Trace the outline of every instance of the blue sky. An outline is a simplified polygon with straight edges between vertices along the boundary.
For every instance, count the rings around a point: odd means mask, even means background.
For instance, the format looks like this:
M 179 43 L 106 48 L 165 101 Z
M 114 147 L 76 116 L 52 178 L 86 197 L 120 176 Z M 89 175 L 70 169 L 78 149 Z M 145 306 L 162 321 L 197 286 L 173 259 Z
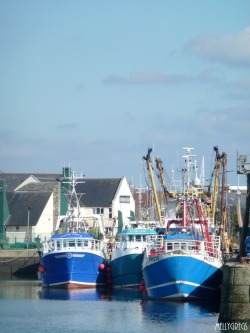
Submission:
M 214 161 L 213 146 L 218 145 L 220 152 L 225 151 L 228 156 L 228 170 L 234 170 L 231 174 L 231 183 L 237 183 L 236 168 L 237 150 L 242 154 L 250 154 L 249 136 L 250 124 L 250 0 L 191 0 L 187 1 L 175 0 L 83 0 L 79 1 L 51 0 L 36 1 L 18 0 L 0 0 L 0 7 L 0 170 L 4 172 L 61 172 L 63 165 L 70 165 L 78 172 L 82 171 L 88 178 L 125 177 L 138 186 L 144 176 L 142 158 L 147 152 L 148 147 L 154 146 L 154 154 L 160 156 L 168 174 L 177 167 L 177 156 L 182 154 L 181 147 L 192 147 L 199 166 L 204 155 L 205 161 L 205 172 L 208 178 Z

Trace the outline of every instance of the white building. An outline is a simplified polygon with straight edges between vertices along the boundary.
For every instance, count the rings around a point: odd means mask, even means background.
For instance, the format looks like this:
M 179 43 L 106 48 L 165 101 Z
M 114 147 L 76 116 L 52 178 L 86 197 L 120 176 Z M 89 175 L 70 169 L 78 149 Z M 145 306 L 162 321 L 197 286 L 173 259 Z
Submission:
M 0 175 L 0 178 L 6 180 L 6 189 L 7 207 L 2 207 L 9 212 L 1 222 L 6 232 L 6 238 L 10 244 L 29 241 L 33 242 L 39 237 L 41 241 L 49 238 L 54 231 L 59 221 L 66 212 L 65 197 L 60 183 L 56 180 L 62 176 L 59 174 L 27 174 L 5 173 Z M 80 201 L 81 209 L 84 215 L 89 214 L 96 214 L 101 216 L 104 229 L 108 233 L 112 228 L 112 233 L 115 234 L 119 228 L 124 228 L 134 216 L 135 208 L 135 202 L 126 178 L 95 179 L 85 179 L 85 182 L 77 185 L 76 189 L 77 193 L 82 193 Z

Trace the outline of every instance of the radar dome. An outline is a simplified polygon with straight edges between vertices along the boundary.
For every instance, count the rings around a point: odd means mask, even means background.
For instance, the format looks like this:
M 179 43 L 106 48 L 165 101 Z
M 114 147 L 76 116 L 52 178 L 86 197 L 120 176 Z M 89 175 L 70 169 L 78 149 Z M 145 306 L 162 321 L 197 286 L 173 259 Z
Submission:
M 195 177 L 193 181 L 193 185 L 196 186 L 200 186 L 201 184 L 201 182 L 199 178 L 197 177 Z

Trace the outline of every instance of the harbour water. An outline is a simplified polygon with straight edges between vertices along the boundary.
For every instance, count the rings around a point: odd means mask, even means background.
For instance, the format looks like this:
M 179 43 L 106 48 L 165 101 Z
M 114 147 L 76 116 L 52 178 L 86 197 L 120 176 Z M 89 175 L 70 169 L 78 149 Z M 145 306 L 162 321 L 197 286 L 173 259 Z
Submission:
M 218 317 L 219 305 L 217 301 L 212 303 L 202 302 L 180 303 L 148 300 L 145 294 L 138 290 L 121 289 L 108 291 L 104 290 L 71 290 L 49 289 L 42 288 L 38 280 L 6 280 L 0 282 L 0 319 L 1 333 L 32 333 L 38 332 L 55 333 L 105 333 L 109 332 L 122 333 L 149 333 L 167 332 L 190 333 L 201 333 L 220 332 L 218 325 Z

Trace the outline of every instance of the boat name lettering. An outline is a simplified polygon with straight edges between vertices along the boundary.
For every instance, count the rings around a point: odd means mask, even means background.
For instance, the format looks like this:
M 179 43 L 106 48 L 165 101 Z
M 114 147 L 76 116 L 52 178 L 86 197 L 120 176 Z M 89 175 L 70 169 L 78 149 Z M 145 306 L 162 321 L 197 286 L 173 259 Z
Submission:
M 62 258 L 66 256 L 65 254 L 60 254 L 62 255 L 55 255 L 55 258 Z
M 214 258 L 212 257 L 204 257 L 204 261 L 210 262 L 214 262 Z
M 79 254 L 65 253 L 67 254 L 55 255 L 55 259 L 56 258 L 58 259 L 63 258 L 67 257 L 65 258 L 79 257 L 83 257 L 86 255 L 84 254 Z
M 159 261 L 159 256 L 150 256 L 149 258 L 149 262 L 152 262 Z
M 130 229 L 126 230 L 126 234 L 145 234 L 145 229 L 133 229 L 129 230 Z

